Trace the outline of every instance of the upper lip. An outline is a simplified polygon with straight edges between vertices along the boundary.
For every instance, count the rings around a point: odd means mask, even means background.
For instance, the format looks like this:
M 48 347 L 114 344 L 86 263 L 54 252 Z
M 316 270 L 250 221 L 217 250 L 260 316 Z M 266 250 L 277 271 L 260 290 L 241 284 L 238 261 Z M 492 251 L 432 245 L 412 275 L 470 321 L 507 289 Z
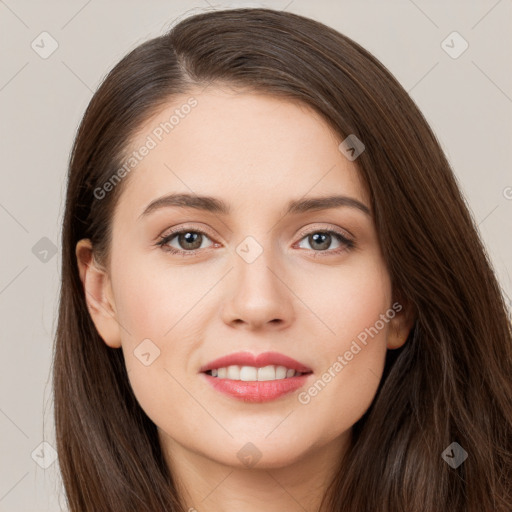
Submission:
M 258 354 L 253 354 L 249 352 L 237 352 L 216 359 L 204 365 L 200 368 L 200 372 L 205 372 L 212 369 L 216 369 L 226 367 L 233 365 L 258 367 L 262 367 L 270 365 L 284 366 L 302 373 L 308 373 L 313 371 L 310 368 L 294 359 L 278 352 L 266 352 Z

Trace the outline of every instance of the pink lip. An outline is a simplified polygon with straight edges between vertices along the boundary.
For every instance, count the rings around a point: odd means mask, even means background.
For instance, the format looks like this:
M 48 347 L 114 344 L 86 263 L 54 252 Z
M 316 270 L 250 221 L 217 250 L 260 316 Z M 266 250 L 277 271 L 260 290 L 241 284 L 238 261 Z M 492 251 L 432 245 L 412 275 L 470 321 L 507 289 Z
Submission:
M 249 352 L 238 352 L 214 360 L 201 367 L 199 371 L 204 372 L 212 369 L 216 369 L 233 365 L 245 366 L 262 367 L 270 365 L 284 366 L 302 373 L 308 373 L 313 371 L 310 368 L 292 358 L 276 352 L 267 352 L 256 355 Z
M 217 377 L 213 377 L 205 373 L 201 373 L 202 377 L 215 389 L 234 398 L 247 402 L 267 402 L 278 398 L 284 395 L 295 391 L 305 385 L 306 381 L 313 375 L 312 373 L 304 374 L 298 376 L 272 381 L 240 381 L 228 379 L 222 379 Z

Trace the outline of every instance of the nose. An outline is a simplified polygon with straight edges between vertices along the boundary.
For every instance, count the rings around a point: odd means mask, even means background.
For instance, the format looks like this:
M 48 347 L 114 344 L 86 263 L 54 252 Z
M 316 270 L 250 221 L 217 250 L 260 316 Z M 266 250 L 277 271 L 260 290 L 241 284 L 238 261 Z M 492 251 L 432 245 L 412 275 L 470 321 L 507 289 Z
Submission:
M 227 296 L 222 312 L 223 321 L 230 326 L 242 327 L 248 330 L 259 330 L 264 329 L 281 330 L 293 323 L 295 312 L 293 301 L 294 295 L 287 278 L 288 274 L 277 254 L 272 254 L 271 250 L 265 248 L 254 261 L 241 257 L 238 253 L 234 253 L 234 268 L 226 277 L 229 281 Z

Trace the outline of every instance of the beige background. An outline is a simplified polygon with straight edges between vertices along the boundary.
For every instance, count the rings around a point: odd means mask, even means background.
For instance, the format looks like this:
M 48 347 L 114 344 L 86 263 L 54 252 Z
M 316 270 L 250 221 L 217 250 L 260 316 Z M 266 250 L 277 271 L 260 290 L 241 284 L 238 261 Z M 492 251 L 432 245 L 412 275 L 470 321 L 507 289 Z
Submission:
M 0 0 L 1 67 L 0 74 L 1 141 L 0 222 L 2 245 L 0 271 L 1 353 L 0 436 L 0 511 L 60 511 L 58 466 L 53 457 L 54 436 L 50 373 L 52 345 L 56 324 L 60 261 L 60 225 L 62 217 L 66 167 L 74 133 L 88 102 L 103 76 L 129 50 L 149 38 L 160 34 L 188 13 L 229 6 L 265 6 L 302 14 L 322 21 L 359 42 L 383 62 L 410 93 L 430 123 L 445 150 L 473 212 L 505 293 L 512 298 L 512 175 L 511 168 L 512 114 L 511 26 L 512 4 L 510 0 L 450 1 L 403 0 L 381 1 L 278 0 L 265 2 L 166 1 L 86 0 L 32 2 L 27 0 Z M 450 57 L 441 44 L 454 30 L 460 33 L 470 46 L 457 58 Z M 59 45 L 56 51 L 44 60 L 39 54 L 52 48 L 49 36 L 38 36 L 45 30 Z M 462 40 L 448 38 L 452 53 L 461 48 Z M 30 46 L 39 44 L 38 53 Z

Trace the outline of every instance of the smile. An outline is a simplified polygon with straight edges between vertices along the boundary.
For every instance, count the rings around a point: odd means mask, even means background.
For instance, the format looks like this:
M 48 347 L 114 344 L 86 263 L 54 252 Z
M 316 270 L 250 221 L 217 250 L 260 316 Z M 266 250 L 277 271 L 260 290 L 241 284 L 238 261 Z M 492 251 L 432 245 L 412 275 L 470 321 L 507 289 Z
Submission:
M 217 391 L 234 398 L 246 402 L 267 402 L 291 393 L 302 387 L 313 373 L 311 368 L 300 362 L 288 356 L 275 352 L 268 352 L 257 354 L 245 351 L 223 356 L 203 365 L 199 370 L 201 376 Z

